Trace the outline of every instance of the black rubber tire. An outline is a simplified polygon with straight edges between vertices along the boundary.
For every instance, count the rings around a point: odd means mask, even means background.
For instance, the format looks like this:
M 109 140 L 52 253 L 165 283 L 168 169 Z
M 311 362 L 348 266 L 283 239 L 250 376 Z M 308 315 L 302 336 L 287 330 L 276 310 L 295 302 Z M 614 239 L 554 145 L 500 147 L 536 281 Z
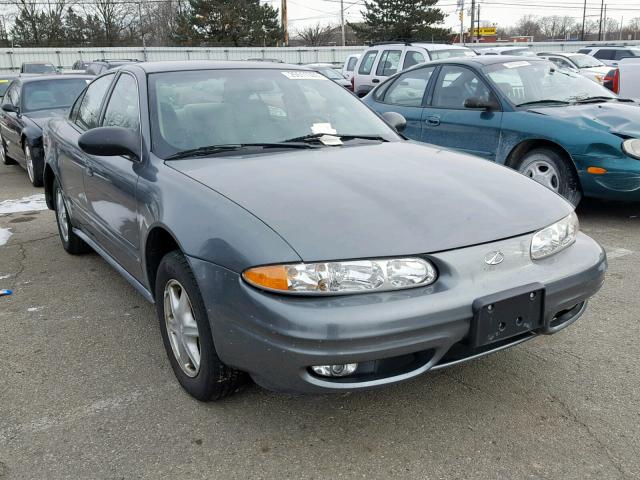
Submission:
M 4 141 L 0 135 L 0 148 L 4 154 L 2 157 L 3 161 L 1 162 L 5 165 L 14 165 L 18 162 L 16 162 L 14 160 L 7 156 L 7 153 Z
M 172 251 L 164 256 L 159 265 L 156 277 L 155 290 L 156 309 L 161 333 L 166 352 L 177 379 L 186 392 L 198 400 L 203 401 L 219 400 L 233 394 L 245 382 L 245 374 L 222 363 L 216 352 L 206 308 L 194 275 L 184 255 L 178 251 Z M 190 377 L 183 372 L 176 359 L 170 344 L 164 314 L 164 291 L 167 284 L 171 280 L 177 280 L 186 291 L 189 297 L 199 332 L 201 357 L 199 370 L 195 377 Z
M 572 167 L 564 157 L 553 149 L 541 147 L 543 148 L 536 148 L 528 152 L 520 159 L 515 168 L 522 174 L 529 164 L 539 159 L 543 159 L 555 168 L 558 175 L 558 193 L 576 207 L 582 198 L 582 194 L 579 181 Z
M 57 193 L 61 188 L 56 178 L 53 185 L 53 199 L 57 225 L 60 239 L 63 247 L 66 252 L 73 255 L 79 255 L 91 251 L 91 247 L 73 232 L 72 225 L 68 211 L 65 206 L 67 227 L 68 231 L 68 239 L 65 241 L 60 224 L 61 220 L 59 217 L 56 203 L 58 197 Z
M 32 155 L 33 175 L 33 180 L 30 181 L 34 187 L 43 187 L 43 177 L 44 165 L 42 159 L 35 158 L 34 159 Z M 25 162 L 25 168 L 29 168 L 26 166 L 27 160 L 27 145 L 24 146 Z M 28 150 L 32 153 L 31 148 Z

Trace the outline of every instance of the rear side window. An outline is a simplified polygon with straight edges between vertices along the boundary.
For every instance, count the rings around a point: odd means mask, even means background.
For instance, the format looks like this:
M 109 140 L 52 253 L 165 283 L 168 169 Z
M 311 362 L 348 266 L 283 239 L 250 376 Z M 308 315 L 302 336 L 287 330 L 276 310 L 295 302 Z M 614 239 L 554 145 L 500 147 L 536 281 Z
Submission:
M 594 55 L 595 58 L 607 60 L 613 60 L 615 56 L 615 50 L 607 49 L 601 49 L 597 51 L 596 51 Z
M 96 80 L 88 86 L 79 107 L 78 114 L 75 123 L 83 129 L 90 129 L 98 126 L 100 110 L 103 100 L 113 78 L 113 75 L 107 75 Z
M 384 98 L 385 103 L 402 106 L 421 107 L 423 98 L 430 79 L 435 67 L 427 67 L 417 69 L 401 74 L 386 91 Z
M 407 69 L 411 67 L 420 63 L 424 63 L 425 59 L 423 54 L 417 51 L 407 51 L 405 57 L 403 65 L 403 70 Z
M 576 53 L 589 54 L 591 51 L 591 49 L 581 49 Z
M 618 50 L 617 52 L 616 50 L 615 60 L 620 60 L 624 58 L 632 57 L 637 56 L 632 50 Z
M 349 71 L 353 71 L 357 62 L 358 58 L 354 57 L 353 57 L 349 59 L 346 70 Z
M 364 75 L 368 75 L 370 74 L 376 57 L 378 52 L 375 50 L 373 50 L 365 53 L 361 63 L 358 70 L 358 73 Z
M 402 52 L 401 50 L 385 50 L 382 54 L 377 67 L 376 71 L 376 75 L 381 76 L 390 76 L 396 73 L 398 69 Z

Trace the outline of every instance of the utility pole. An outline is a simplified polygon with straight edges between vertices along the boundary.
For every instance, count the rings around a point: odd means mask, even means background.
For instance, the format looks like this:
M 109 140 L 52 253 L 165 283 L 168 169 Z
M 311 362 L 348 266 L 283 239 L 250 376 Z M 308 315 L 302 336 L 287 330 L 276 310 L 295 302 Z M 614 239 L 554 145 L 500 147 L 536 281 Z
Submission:
M 598 40 L 598 41 L 602 40 L 602 25 L 604 4 L 604 0 L 602 0 L 601 3 L 601 8 L 599 25 Z
M 584 0 L 583 17 L 581 33 L 581 41 L 584 41 L 585 39 L 585 28 L 586 14 L 586 10 L 587 2 L 588 1 Z
M 464 44 L 464 0 L 459 0 L 458 2 L 458 6 L 460 10 L 459 14 L 460 24 L 460 44 Z
M 477 25 L 477 38 L 479 44 L 481 39 L 480 28 L 480 3 L 478 3 L 477 8 L 477 13 L 476 17 Z
M 287 0 L 281 0 L 281 20 L 283 32 L 283 38 L 284 46 L 288 46 L 289 38 L 288 29 L 287 6 Z
M 472 0 L 471 10 L 470 25 L 471 25 L 470 32 L 470 42 L 474 44 L 474 39 L 475 13 L 475 0 Z
M 604 7 L 603 34 L 603 40 L 606 41 L 607 33 L 607 27 L 606 23 L 607 19 L 607 6 L 605 3 Z
M 342 46 L 346 45 L 345 25 L 344 18 L 344 4 L 343 0 L 340 0 L 340 12 L 341 34 L 341 42 Z

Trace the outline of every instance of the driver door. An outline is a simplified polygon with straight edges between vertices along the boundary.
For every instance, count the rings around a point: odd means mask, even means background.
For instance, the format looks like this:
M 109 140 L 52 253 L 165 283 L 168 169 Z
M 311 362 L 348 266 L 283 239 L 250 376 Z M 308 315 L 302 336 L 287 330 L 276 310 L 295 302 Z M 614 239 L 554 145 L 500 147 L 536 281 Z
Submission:
M 466 99 L 473 97 L 479 97 L 483 99 L 495 98 L 494 94 L 488 86 L 474 70 L 461 65 L 445 65 L 440 68 L 429 106 L 424 109 L 422 120 L 422 141 L 455 149 L 491 160 L 495 160 L 501 132 L 502 112 L 493 110 L 489 111 L 478 109 L 468 108 L 464 106 Z

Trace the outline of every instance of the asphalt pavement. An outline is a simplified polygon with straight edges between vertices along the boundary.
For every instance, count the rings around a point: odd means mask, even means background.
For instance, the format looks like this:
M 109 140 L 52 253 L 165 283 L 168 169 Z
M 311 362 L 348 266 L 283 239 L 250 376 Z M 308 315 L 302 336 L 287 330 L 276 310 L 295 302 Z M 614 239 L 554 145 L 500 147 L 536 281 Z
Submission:
M 0 299 L 0 479 L 255 479 L 630 479 L 640 478 L 640 205 L 586 201 L 578 208 L 583 230 L 605 246 L 610 260 L 606 283 L 581 320 L 554 336 L 537 338 L 522 345 L 464 365 L 421 376 L 413 381 L 381 390 L 340 395 L 296 396 L 268 392 L 250 383 L 239 393 L 219 403 L 200 403 L 184 393 L 174 378 L 164 351 L 154 309 L 95 253 L 77 257 L 66 254 L 59 243 L 53 212 L 42 209 L 42 189 L 32 189 L 22 168 L 0 166 L 0 288 L 13 289 L 14 294 Z

